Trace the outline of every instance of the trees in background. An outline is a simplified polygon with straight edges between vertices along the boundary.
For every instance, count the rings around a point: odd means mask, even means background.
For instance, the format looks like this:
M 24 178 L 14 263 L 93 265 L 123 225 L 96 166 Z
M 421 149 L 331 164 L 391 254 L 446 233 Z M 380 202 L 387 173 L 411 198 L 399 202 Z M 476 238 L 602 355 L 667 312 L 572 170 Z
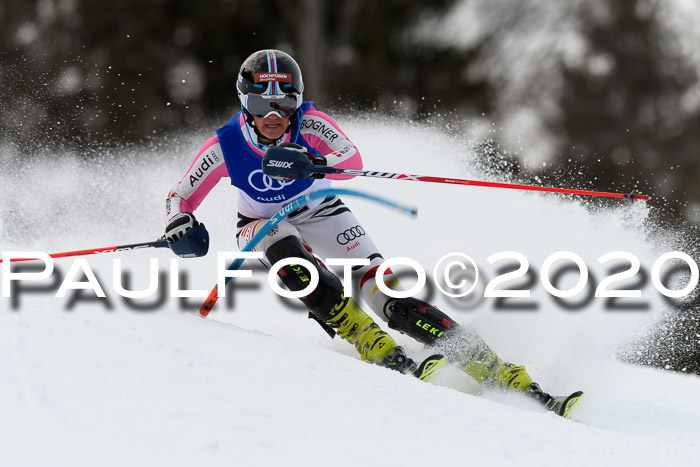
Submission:
M 295 54 L 305 73 L 308 98 L 336 111 L 377 109 L 415 119 L 448 117 L 451 129 L 469 128 L 479 139 L 481 126 L 489 129 L 488 137 L 522 164 L 522 174 L 549 175 L 575 165 L 585 167 L 581 182 L 599 189 L 640 190 L 683 202 L 661 206 L 671 220 L 680 214 L 700 224 L 700 163 L 696 154 L 700 136 L 700 58 L 696 48 L 700 9 L 682 1 L 546 0 L 435 0 L 431 1 L 309 0 L 215 0 L 202 3 L 168 0 L 102 2 L 95 0 L 5 0 L 0 9 L 2 50 L 0 54 L 0 128 L 4 142 L 26 152 L 46 145 L 67 144 L 81 147 L 143 140 L 209 119 L 223 119 L 236 109 L 235 78 L 240 63 L 252 51 L 273 46 Z

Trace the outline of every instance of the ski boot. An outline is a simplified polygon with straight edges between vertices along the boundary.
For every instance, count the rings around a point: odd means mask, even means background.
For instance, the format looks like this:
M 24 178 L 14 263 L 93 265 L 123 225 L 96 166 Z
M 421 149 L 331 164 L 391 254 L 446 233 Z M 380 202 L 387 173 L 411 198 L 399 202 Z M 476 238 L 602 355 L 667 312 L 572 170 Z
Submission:
M 445 358 L 441 355 L 433 355 L 419 365 L 412 359 L 407 356 L 404 349 L 396 344 L 393 338 L 379 327 L 357 304 L 354 300 L 341 295 L 341 302 L 336 304 L 330 313 L 331 318 L 325 322 L 334 329 L 340 337 L 354 345 L 360 354 L 362 359 L 386 367 L 404 374 L 411 373 L 420 379 L 425 379 L 445 362 Z
M 330 312 L 330 319 L 326 320 L 327 324 L 336 330 L 338 335 L 355 346 L 362 358 L 376 364 L 382 365 L 385 358 L 397 345 L 393 338 L 379 327 L 357 304 L 353 299 L 341 295 L 340 300 Z M 403 367 L 404 363 L 398 354 L 395 359 L 395 364 Z
M 481 361 L 473 361 L 466 365 L 462 366 L 462 370 L 471 376 L 484 387 L 494 388 L 500 390 L 517 392 L 524 390 L 533 383 L 524 366 L 517 366 L 511 363 L 504 362 L 492 351 L 488 351 L 488 358 L 485 362 Z

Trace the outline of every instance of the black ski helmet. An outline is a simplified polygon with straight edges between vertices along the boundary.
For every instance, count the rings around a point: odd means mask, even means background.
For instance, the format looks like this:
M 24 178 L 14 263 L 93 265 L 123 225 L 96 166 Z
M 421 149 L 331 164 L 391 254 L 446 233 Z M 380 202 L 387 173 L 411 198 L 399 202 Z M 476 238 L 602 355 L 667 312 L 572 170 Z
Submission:
M 258 51 L 249 56 L 242 64 L 239 72 L 236 86 L 239 98 L 243 108 L 248 114 L 262 116 L 258 113 L 265 111 L 254 112 L 248 100 L 248 95 L 256 95 L 255 99 L 259 102 L 259 97 L 263 97 L 267 100 L 273 100 L 287 96 L 295 99 L 293 103 L 289 98 L 284 102 L 289 105 L 279 108 L 276 104 L 264 109 L 277 113 L 282 117 L 287 117 L 290 110 L 296 111 L 303 101 L 303 83 L 301 70 L 296 62 L 291 56 L 284 52 L 272 49 Z

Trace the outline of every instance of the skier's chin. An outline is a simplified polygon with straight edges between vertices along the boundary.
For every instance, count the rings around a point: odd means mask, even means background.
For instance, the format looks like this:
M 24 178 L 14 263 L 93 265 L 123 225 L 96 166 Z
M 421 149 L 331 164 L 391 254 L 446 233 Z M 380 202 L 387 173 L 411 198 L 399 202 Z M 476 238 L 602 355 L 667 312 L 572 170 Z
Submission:
M 286 127 L 280 123 L 275 125 L 265 125 L 260 132 L 267 138 L 271 140 L 276 140 L 280 138 L 284 134 Z

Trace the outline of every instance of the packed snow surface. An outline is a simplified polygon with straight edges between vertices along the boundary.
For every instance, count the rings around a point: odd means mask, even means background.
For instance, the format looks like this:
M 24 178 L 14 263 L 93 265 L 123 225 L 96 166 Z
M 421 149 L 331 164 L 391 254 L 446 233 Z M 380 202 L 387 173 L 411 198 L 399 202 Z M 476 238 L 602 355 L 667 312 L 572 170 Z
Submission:
M 460 322 L 476 329 L 504 359 L 524 365 L 548 393 L 565 394 L 581 389 L 587 395 L 567 421 L 518 396 L 481 392 L 475 383 L 456 369 L 447 367 L 432 385 L 361 361 L 352 347 L 338 338 L 331 340 L 295 302 L 281 299 L 270 290 L 265 271 L 251 263 L 252 278 L 238 280 L 206 320 L 196 314 L 202 298 L 169 298 L 170 251 L 155 249 L 90 256 L 86 260 L 107 297 L 98 300 L 92 290 L 69 290 L 63 298 L 54 296 L 75 259 L 56 259 L 53 276 L 41 281 L 20 281 L 11 298 L 1 298 L 0 316 L 0 466 L 234 465 L 239 466 L 302 465 L 554 465 L 686 465 L 696 462 L 700 436 L 700 377 L 622 363 L 620 356 L 635 353 L 642 334 L 656 323 L 666 303 L 647 280 L 639 298 L 626 299 L 645 306 L 631 310 L 610 309 L 610 300 L 586 298 L 616 263 L 602 265 L 597 259 L 609 252 L 626 251 L 636 256 L 647 273 L 666 247 L 644 235 L 645 205 L 627 203 L 596 211 L 587 210 L 575 199 L 505 190 L 362 178 L 335 183 L 419 207 L 418 218 L 409 218 L 358 198 L 345 198 L 386 258 L 410 257 L 423 264 L 432 284 L 433 266 L 446 254 L 457 252 L 473 257 L 481 272 L 478 286 L 470 296 L 455 300 L 428 286 L 420 294 Z M 0 180 L 4 202 L 0 241 L 3 251 L 25 250 L 50 252 L 149 241 L 162 235 L 162 204 L 169 188 L 183 175 L 208 133 L 202 132 L 165 147 L 112 150 L 97 162 L 66 154 L 20 162 L 8 153 Z M 438 135 L 432 127 L 338 119 L 362 152 L 366 169 L 465 178 L 492 177 L 476 169 L 468 142 Z M 221 182 L 197 212 L 213 237 L 208 257 L 179 261 L 180 289 L 208 291 L 216 282 L 216 251 L 235 251 L 236 190 Z M 559 251 L 570 251 L 586 261 L 591 286 L 561 306 L 545 289 L 540 274 L 545 259 Z M 488 257 L 505 250 L 525 255 L 533 274 L 498 287 L 532 290 L 530 298 L 507 299 L 504 304 L 525 306 L 503 311 L 493 298 L 483 298 L 485 286 L 511 261 L 489 263 Z M 159 293 L 149 298 L 124 300 L 113 286 L 115 257 L 132 280 L 128 288 L 137 291 L 148 286 L 150 259 L 158 260 Z M 420 344 L 391 331 L 416 359 L 430 355 Z M 553 282 L 562 290 L 574 288 L 579 273 L 570 270 Z M 628 280 L 619 286 L 640 289 L 639 281 Z M 408 288 L 416 281 L 409 272 L 404 281 Z

